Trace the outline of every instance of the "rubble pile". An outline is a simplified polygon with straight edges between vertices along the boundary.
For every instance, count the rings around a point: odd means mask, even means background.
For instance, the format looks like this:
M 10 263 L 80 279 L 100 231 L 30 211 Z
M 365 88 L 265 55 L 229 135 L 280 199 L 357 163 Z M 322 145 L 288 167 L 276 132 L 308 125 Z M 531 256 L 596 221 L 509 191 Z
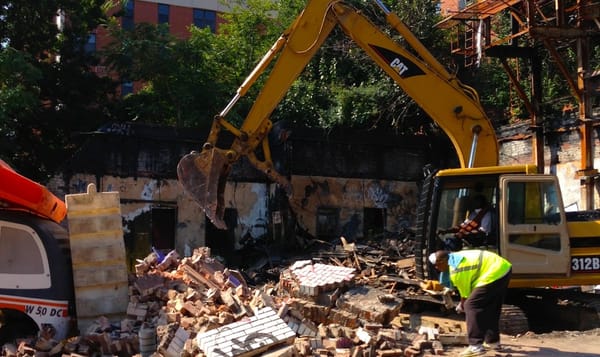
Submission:
M 380 251 L 369 254 L 371 248 L 348 244 L 342 236 L 341 250 L 329 256 L 323 255 L 314 259 L 302 259 L 280 269 L 278 281 L 256 286 L 248 284 L 248 276 L 237 270 L 230 269 L 211 255 L 210 247 L 197 248 L 190 257 L 180 258 L 174 250 L 163 257 L 154 252 L 138 262 L 131 277 L 127 317 L 114 325 L 104 318 L 79 336 L 62 341 L 53 340 L 51 334 L 40 333 L 37 337 L 19 341 L 18 345 L 6 344 L 3 349 L 3 356 L 98 356 L 102 355 L 133 356 L 251 356 L 255 355 L 286 356 L 412 356 L 444 354 L 443 338 L 449 343 L 463 343 L 464 327 L 451 323 L 417 321 L 402 310 L 407 294 L 417 293 L 419 283 L 413 280 L 410 289 L 403 289 L 411 278 L 414 258 L 390 259 Z

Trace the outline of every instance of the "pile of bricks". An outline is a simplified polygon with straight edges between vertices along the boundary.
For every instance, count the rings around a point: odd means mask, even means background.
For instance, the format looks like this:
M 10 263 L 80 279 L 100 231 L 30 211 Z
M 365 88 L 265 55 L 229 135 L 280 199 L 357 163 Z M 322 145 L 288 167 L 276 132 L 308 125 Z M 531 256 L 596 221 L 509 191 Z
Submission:
M 105 319 L 99 319 L 97 324 L 80 336 L 63 341 L 52 341 L 51 336 L 24 341 L 17 347 L 4 349 L 6 356 L 24 356 L 35 350 L 35 356 L 89 356 L 94 355 L 143 356 L 252 356 L 256 355 L 291 356 L 415 356 L 426 354 L 444 354 L 439 335 L 445 332 L 437 326 L 424 330 L 398 321 L 402 300 L 386 290 L 356 283 L 360 279 L 373 274 L 371 269 L 357 273 L 353 266 L 357 261 L 355 256 L 346 263 L 338 260 L 332 265 L 305 260 L 300 260 L 281 270 L 280 281 L 251 288 L 239 271 L 229 269 L 210 255 L 210 248 L 203 247 L 195 250 L 191 257 L 179 258 L 174 251 L 162 258 L 153 253 L 137 263 L 135 276 L 131 276 L 129 304 L 127 308 L 127 317 L 118 324 L 111 324 Z

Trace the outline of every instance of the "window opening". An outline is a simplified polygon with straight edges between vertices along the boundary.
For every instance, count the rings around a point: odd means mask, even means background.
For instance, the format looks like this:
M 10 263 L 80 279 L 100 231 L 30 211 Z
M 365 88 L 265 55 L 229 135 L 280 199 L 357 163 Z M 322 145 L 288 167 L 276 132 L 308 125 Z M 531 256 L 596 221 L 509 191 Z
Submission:
M 169 207 L 153 207 L 151 211 L 152 233 L 151 231 L 152 246 L 157 249 L 164 250 L 171 250 L 175 248 L 176 213 L 176 209 Z
M 326 240 L 330 240 L 338 238 L 339 232 L 340 208 L 323 207 L 317 208 L 316 225 L 316 233 L 318 238 Z
M 124 81 L 126 82 L 122 82 L 121 87 L 121 97 L 124 97 L 128 95 L 133 93 L 134 85 L 133 87 L 133 82 L 129 81 Z
M 161 24 L 168 24 L 169 22 L 169 9 L 170 9 L 169 5 L 165 4 L 158 4 L 158 23 Z
M 210 28 L 211 32 L 214 33 L 216 32 L 216 13 L 215 11 L 200 9 L 194 9 L 193 14 L 193 23 L 196 27 L 201 28 L 206 28 L 206 27 Z
M 364 233 L 364 237 L 368 239 L 376 239 L 383 238 L 385 232 L 386 222 L 386 210 L 383 208 L 364 208 L 364 216 L 363 221 Z
M 218 255 L 224 258 L 228 261 L 232 261 L 236 255 L 234 249 L 234 230 L 237 225 L 238 215 L 237 209 L 231 208 L 225 208 L 223 219 L 228 228 L 227 230 L 217 229 L 207 217 L 205 218 L 206 222 L 205 229 L 205 245 L 210 248 L 212 255 Z
M 92 54 L 96 52 L 96 35 L 95 33 L 91 33 L 88 37 L 87 41 L 84 47 L 84 49 L 85 53 L 90 54 Z
M 126 30 L 133 30 L 134 28 L 134 1 L 132 0 L 131 1 L 127 1 L 123 9 L 124 13 L 121 20 L 122 22 L 122 28 Z

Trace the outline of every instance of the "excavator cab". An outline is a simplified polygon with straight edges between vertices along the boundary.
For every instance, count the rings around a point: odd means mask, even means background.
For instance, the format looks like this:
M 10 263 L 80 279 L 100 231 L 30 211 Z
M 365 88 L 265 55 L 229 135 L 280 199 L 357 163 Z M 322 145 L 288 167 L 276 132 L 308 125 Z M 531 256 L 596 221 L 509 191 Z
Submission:
M 418 224 L 416 241 L 421 245 L 416 251 L 417 275 L 421 277 L 435 276 L 434 268 L 427 263 L 426 256 L 437 249 L 447 249 L 443 243 L 444 236 L 438 233 L 459 221 L 469 214 L 468 205 L 464 204 L 465 200 L 475 194 L 483 194 L 487 199 L 492 213 L 490 234 L 483 245 L 477 246 L 464 245 L 458 249 L 482 248 L 494 251 L 508 259 L 513 265 L 512 287 L 550 286 L 564 284 L 564 279 L 570 275 L 571 251 L 568 226 L 557 178 L 549 175 L 537 174 L 534 168 L 527 165 L 484 167 L 468 169 L 447 169 L 432 173 L 426 178 L 418 214 L 423 219 Z M 592 224 L 587 225 L 588 232 Z
M 482 177 L 477 180 L 464 180 L 458 177 L 453 180 L 446 180 L 444 186 L 439 192 L 439 208 L 433 220 L 436 225 L 436 231 L 442 248 L 452 250 L 458 250 L 463 247 L 496 246 L 497 226 L 491 217 L 497 217 L 496 203 L 497 191 L 496 181 L 486 177 Z M 483 208 L 485 213 L 490 218 L 485 234 L 472 234 L 458 239 L 454 234 L 447 230 L 452 227 L 458 227 L 469 218 L 477 219 L 477 208 Z

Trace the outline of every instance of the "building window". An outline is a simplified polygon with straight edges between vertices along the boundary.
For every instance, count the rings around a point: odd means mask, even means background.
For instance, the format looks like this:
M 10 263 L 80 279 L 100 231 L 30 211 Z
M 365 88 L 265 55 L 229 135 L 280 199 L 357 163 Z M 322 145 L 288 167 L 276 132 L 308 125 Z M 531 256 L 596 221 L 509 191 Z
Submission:
M 215 256 L 220 256 L 233 265 L 237 265 L 241 262 L 240 259 L 243 259 L 242 255 L 236 252 L 236 237 L 235 232 L 238 220 L 238 213 L 237 209 L 231 208 L 225 208 L 223 216 L 223 219 L 229 229 L 218 229 L 206 216 L 205 221 L 205 246 L 210 248 L 212 252 Z
M 193 23 L 196 27 L 201 28 L 210 27 L 211 32 L 216 33 L 216 13 L 215 11 L 199 9 L 194 9 L 193 14 Z
M 177 210 L 171 207 L 152 207 L 151 212 L 152 231 L 151 234 L 152 246 L 157 249 L 164 250 L 173 250 L 175 245 L 176 216 Z
M 121 97 L 125 97 L 126 95 L 134 93 L 133 92 L 133 82 L 129 82 L 123 82 L 121 86 Z
M 381 208 L 363 208 L 363 234 L 365 238 L 370 239 L 380 239 L 384 237 L 385 230 L 386 224 L 386 210 Z
M 158 24 L 168 24 L 169 22 L 169 5 L 163 4 L 158 4 Z
M 134 28 L 134 0 L 129 0 L 131 1 L 127 1 L 125 5 L 123 10 L 124 12 L 122 19 L 122 28 L 126 30 L 133 30 Z
M 86 43 L 84 47 L 84 49 L 85 53 L 90 54 L 92 54 L 96 52 L 96 35 L 97 34 L 93 33 L 89 35 Z
M 316 225 L 316 234 L 318 238 L 326 240 L 330 240 L 338 238 L 339 232 L 339 222 L 340 210 L 339 208 L 323 207 L 319 207 L 317 210 Z

